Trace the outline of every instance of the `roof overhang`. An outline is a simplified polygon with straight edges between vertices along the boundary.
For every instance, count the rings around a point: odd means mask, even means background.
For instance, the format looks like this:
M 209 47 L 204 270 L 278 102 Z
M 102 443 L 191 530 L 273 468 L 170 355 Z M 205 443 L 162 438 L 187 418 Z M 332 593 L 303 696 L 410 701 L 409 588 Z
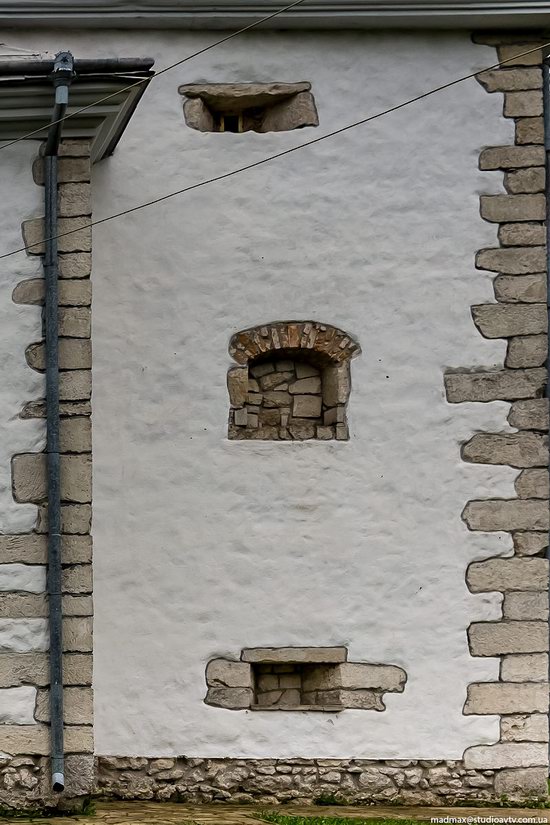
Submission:
M 307 0 L 304 4 L 264 24 L 268 28 L 349 28 L 412 27 L 481 29 L 499 27 L 526 29 L 550 26 L 550 0 L 331 0 Z M 6 26 L 120 27 L 183 28 L 232 28 L 249 23 L 277 10 L 285 2 L 274 0 L 151 0 L 8 0 L 0 0 L 0 24 Z
M 152 70 L 139 73 L 127 74 L 89 75 L 75 78 L 70 86 L 67 116 L 109 95 L 113 95 L 110 99 L 79 114 L 70 117 L 63 123 L 63 138 L 89 139 L 91 143 L 91 157 L 93 162 L 100 160 L 112 153 L 148 84 L 153 74 Z M 51 120 L 54 98 L 54 88 L 49 77 L 23 76 L 2 73 L 2 60 L 0 60 L 0 143 L 15 140 L 35 130 L 40 129 L 31 139 L 44 141 Z M 126 89 L 137 80 L 141 80 L 140 84 Z

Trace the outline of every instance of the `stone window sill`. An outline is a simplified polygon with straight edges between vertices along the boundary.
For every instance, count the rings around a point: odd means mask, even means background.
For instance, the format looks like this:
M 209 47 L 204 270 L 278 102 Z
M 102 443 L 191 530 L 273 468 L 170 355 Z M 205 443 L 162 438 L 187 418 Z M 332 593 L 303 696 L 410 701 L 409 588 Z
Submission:
M 299 711 L 303 712 L 308 711 L 331 713 L 340 712 L 346 709 L 340 705 L 299 705 L 291 706 L 273 705 L 269 706 L 257 704 L 251 704 L 250 709 L 254 711 L 289 711 L 294 712 Z

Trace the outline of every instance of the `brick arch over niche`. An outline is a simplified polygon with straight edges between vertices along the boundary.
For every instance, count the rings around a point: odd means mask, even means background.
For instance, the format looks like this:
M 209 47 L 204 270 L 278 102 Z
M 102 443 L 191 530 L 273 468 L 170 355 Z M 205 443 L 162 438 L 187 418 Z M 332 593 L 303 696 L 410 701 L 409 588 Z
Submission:
M 352 358 L 360 353 L 359 344 L 351 335 L 331 325 L 310 321 L 288 321 L 266 324 L 239 331 L 230 340 L 229 353 L 240 366 L 230 368 L 227 379 L 230 401 L 228 436 L 234 440 L 348 440 L 347 407 L 351 388 L 350 363 Z

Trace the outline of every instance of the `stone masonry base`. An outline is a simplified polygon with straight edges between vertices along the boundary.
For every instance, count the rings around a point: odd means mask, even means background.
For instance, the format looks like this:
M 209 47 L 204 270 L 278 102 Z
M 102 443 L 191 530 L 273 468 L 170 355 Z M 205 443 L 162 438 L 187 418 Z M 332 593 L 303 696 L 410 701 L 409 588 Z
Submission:
M 266 759 L 230 759 L 99 757 L 97 767 L 97 794 L 109 798 L 205 803 L 216 802 L 275 804 L 285 803 L 310 804 L 323 800 L 351 804 L 381 803 L 432 805 L 493 802 L 503 797 L 520 802 L 546 797 L 546 770 L 539 768 L 501 771 L 466 769 L 462 761 L 397 760 L 380 761 L 353 759 L 348 760 L 295 758 L 286 760 Z

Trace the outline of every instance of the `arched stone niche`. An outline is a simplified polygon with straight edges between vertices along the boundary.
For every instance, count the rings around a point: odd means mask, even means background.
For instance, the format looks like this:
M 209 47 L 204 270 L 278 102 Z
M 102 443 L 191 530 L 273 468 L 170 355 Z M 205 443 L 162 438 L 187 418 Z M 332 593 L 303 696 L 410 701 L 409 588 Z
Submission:
M 348 440 L 347 407 L 351 389 L 350 363 L 352 358 L 360 353 L 359 344 L 347 333 L 333 326 L 313 321 L 287 321 L 267 324 L 243 330 L 232 336 L 229 346 L 229 353 L 239 366 L 230 368 L 227 377 L 230 405 L 228 437 L 234 440 Z

